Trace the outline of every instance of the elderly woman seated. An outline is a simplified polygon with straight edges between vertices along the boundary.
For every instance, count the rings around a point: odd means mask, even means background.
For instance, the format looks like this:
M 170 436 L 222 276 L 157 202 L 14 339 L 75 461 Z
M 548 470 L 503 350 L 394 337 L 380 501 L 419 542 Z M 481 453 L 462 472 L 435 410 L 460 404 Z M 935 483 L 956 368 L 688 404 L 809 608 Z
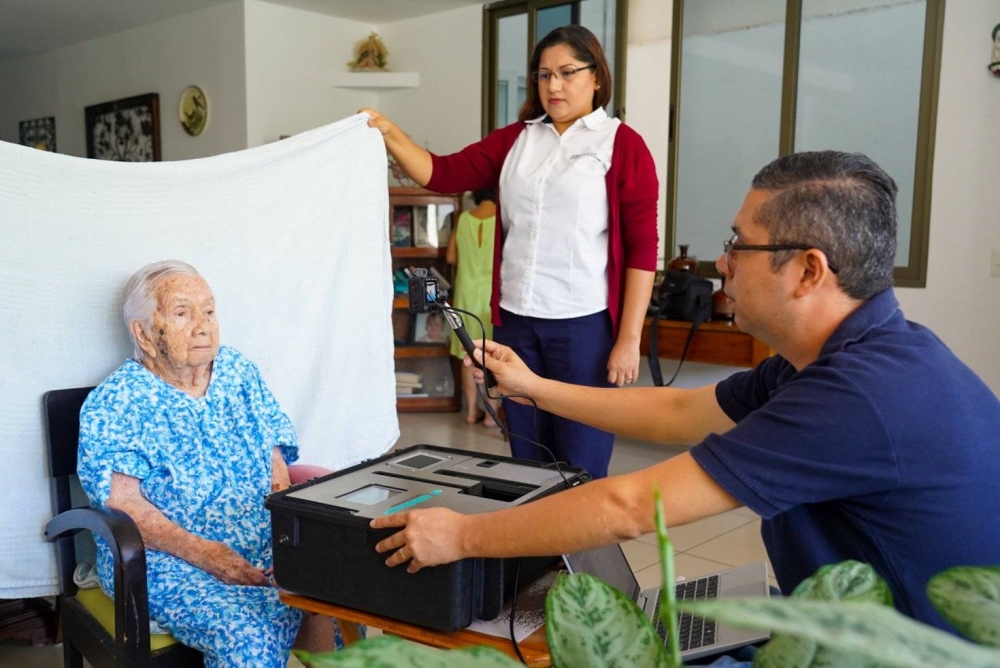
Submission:
M 182 642 L 203 652 L 206 666 L 284 667 L 302 621 L 302 612 L 282 604 L 271 581 L 272 551 L 269 514 L 263 505 L 266 494 L 289 486 L 288 464 L 297 458 L 296 433 L 253 363 L 236 350 L 220 345 L 213 293 L 195 269 L 181 262 L 165 261 L 144 266 L 126 284 L 122 313 L 134 343 L 134 359 L 127 360 L 90 394 L 81 411 L 78 474 L 91 503 L 124 510 L 135 521 L 146 545 L 150 617 Z M 98 539 L 98 573 L 103 589 L 113 596 L 112 558 L 106 545 Z M 330 618 L 315 618 L 331 627 Z

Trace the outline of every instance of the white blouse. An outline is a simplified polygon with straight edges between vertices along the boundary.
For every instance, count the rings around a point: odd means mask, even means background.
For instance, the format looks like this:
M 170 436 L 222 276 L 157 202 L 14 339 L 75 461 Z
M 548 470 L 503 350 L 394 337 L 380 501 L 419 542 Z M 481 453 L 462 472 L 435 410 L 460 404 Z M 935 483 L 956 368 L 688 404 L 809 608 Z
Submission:
M 502 287 L 500 307 L 518 315 L 554 319 L 572 318 L 597 313 L 607 308 L 608 206 L 605 177 L 610 167 L 615 136 L 621 121 L 608 117 L 604 109 L 598 109 L 575 122 L 561 135 L 542 117 L 529 121 L 506 157 L 500 176 L 501 216 L 505 238 L 500 272 Z

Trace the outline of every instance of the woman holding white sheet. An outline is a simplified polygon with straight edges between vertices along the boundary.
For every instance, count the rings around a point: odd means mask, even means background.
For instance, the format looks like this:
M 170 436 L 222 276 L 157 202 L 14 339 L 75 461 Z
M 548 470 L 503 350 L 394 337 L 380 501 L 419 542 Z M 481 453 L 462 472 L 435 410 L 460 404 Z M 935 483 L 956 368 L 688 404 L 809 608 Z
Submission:
M 516 123 L 499 129 L 454 155 L 438 156 L 417 145 L 390 120 L 371 109 L 369 125 L 380 130 L 390 153 L 413 180 L 431 190 L 444 193 L 497 187 L 498 193 L 492 312 L 496 340 L 514 349 L 533 371 L 545 377 L 590 386 L 624 386 L 638 378 L 640 335 L 652 289 L 657 257 L 656 207 L 658 187 L 653 160 L 642 138 L 629 127 L 607 115 L 604 108 L 611 98 L 611 74 L 599 42 L 591 32 L 580 26 L 564 26 L 549 33 L 534 49 L 529 68 L 533 82 Z M 505 399 L 505 408 L 514 456 L 546 461 L 550 458 L 529 441 L 540 440 L 560 460 L 583 467 L 595 477 L 606 477 L 614 435 L 522 405 Z

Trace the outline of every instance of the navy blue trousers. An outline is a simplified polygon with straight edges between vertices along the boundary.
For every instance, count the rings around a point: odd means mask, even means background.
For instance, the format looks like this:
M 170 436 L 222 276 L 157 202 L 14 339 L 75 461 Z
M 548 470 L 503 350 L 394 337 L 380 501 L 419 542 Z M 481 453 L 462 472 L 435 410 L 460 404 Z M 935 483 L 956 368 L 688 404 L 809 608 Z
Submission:
M 513 349 L 532 371 L 543 377 L 569 383 L 597 387 L 612 387 L 607 381 L 607 362 L 614 343 L 609 312 L 605 310 L 596 314 L 568 319 L 545 319 L 521 316 L 505 311 L 500 312 L 504 326 L 494 327 L 494 337 L 496 341 Z M 529 441 L 537 441 L 550 449 L 558 460 L 584 469 L 595 478 L 606 477 L 614 441 L 613 434 L 540 410 L 536 412 L 532 405 L 523 405 L 504 399 L 504 409 L 510 436 L 511 451 L 514 457 L 551 463 L 551 457 Z

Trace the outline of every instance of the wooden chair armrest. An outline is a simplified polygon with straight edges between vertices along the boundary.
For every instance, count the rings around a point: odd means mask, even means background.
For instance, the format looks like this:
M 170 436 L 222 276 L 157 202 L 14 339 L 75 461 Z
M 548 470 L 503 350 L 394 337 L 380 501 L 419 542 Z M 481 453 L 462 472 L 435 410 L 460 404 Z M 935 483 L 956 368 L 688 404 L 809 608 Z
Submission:
M 124 659 L 124 665 L 147 665 L 150 660 L 150 648 L 145 549 L 139 530 L 131 518 L 121 510 L 103 508 L 78 508 L 61 513 L 46 524 L 45 535 L 47 541 L 72 540 L 72 535 L 81 530 L 88 530 L 100 536 L 110 548 L 114 562 L 114 593 L 116 642 L 116 655 Z M 75 588 L 64 582 L 63 592 L 75 593 Z

